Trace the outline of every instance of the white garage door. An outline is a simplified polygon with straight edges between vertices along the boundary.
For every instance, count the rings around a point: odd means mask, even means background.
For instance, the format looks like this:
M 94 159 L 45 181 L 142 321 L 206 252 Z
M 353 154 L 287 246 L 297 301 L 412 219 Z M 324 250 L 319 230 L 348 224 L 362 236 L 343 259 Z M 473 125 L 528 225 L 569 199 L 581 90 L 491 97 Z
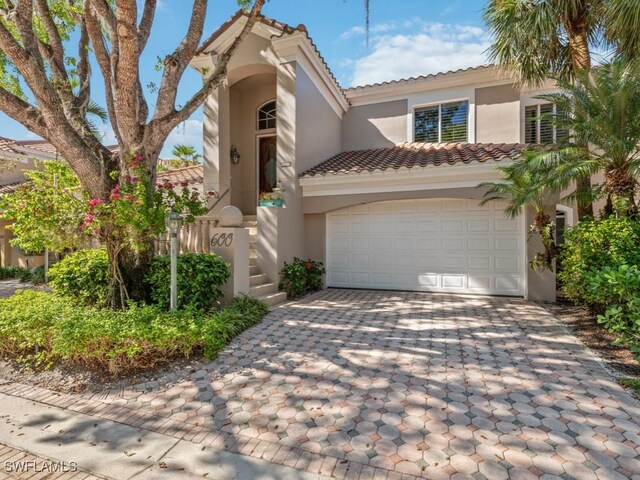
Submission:
M 327 214 L 327 279 L 329 287 L 383 289 L 523 296 L 524 292 L 524 231 L 521 219 L 508 219 L 503 215 L 504 204 L 497 202 L 480 207 L 477 200 L 449 199 L 419 199 L 373 203 L 346 208 Z

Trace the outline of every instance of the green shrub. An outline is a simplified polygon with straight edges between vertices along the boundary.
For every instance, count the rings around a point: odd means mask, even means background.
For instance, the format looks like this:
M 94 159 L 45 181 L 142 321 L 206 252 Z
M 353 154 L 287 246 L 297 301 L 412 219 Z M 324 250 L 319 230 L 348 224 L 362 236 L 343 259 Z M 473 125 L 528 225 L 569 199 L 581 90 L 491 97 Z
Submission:
M 236 335 L 258 323 L 268 310 L 265 304 L 249 297 L 238 298 L 227 307 L 206 314 L 188 311 L 166 312 L 155 306 L 130 306 L 128 310 L 116 311 L 86 307 L 71 303 L 58 295 L 26 289 L 9 298 L 0 300 L 0 355 L 19 359 L 31 365 L 45 367 L 61 363 L 116 375 L 158 367 L 177 358 L 187 358 L 203 353 L 211 359 Z
M 325 272 L 323 263 L 310 260 L 302 260 L 298 258 L 294 258 L 294 260 L 291 264 L 285 263 L 280 273 L 280 279 L 279 288 L 285 291 L 290 299 L 298 298 L 308 293 L 322 289 L 323 285 L 322 277 Z
M 21 267 L 15 266 L 11 266 L 7 267 L 0 267 L 0 280 L 11 279 L 20 279 L 24 278 L 29 274 L 29 270 Z
M 31 270 L 28 281 L 29 281 L 35 285 L 45 284 L 45 273 L 44 264 Z
M 30 270 L 22 267 L 14 266 L 8 267 L 0 267 L 0 280 L 11 279 L 18 279 L 22 282 L 31 282 L 37 285 L 40 284 L 45 283 L 44 266 L 40 266 Z
M 226 263 L 217 254 L 203 254 L 188 253 L 178 256 L 178 309 L 201 311 L 208 311 L 217 306 L 217 302 L 224 294 L 221 288 L 230 277 L 230 266 Z M 146 280 L 151 288 L 151 297 L 155 304 L 165 309 L 169 309 L 170 297 L 170 256 L 159 256 L 154 258 L 151 268 Z
M 68 297 L 80 303 L 93 306 L 104 306 L 108 291 L 107 284 L 108 261 L 106 249 L 91 249 L 89 250 L 81 250 L 67 256 L 49 268 L 49 284 L 55 293 Z
M 582 303 L 594 307 L 599 303 L 598 298 L 592 297 L 591 291 L 585 287 L 590 270 L 599 271 L 607 267 L 616 268 L 621 265 L 640 265 L 640 222 L 634 219 L 609 217 L 603 220 L 582 222 L 565 234 L 565 241 L 561 255 L 562 271 L 558 272 L 558 277 L 568 298 L 577 303 Z
M 595 305 L 594 309 L 605 312 L 597 317 L 598 321 L 610 332 L 616 334 L 621 342 L 627 343 L 638 360 L 640 360 L 640 268 L 636 265 L 622 265 L 616 268 L 606 267 L 600 270 L 590 270 L 585 277 L 586 281 L 585 287 L 589 299 Z

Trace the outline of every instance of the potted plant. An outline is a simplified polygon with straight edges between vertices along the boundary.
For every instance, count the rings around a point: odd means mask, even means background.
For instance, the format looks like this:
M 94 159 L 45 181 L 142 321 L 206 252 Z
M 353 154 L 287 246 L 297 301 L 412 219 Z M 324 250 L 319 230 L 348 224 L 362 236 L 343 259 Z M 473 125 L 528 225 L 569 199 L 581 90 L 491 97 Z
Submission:
M 279 207 L 284 207 L 284 200 L 283 195 L 281 189 L 274 189 L 274 192 L 264 192 L 260 194 L 259 201 L 259 206 L 263 206 L 272 207 L 272 206 Z

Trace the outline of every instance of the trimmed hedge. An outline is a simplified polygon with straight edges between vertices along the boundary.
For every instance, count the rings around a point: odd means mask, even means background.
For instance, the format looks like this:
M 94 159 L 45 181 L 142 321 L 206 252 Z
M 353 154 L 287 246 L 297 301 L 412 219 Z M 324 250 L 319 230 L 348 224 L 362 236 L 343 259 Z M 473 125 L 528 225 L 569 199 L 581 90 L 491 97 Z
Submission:
M 88 249 L 75 252 L 67 256 L 49 268 L 48 278 L 50 286 L 56 294 L 68 297 L 76 302 L 91 306 L 104 306 L 106 301 L 108 291 L 107 284 L 108 260 L 106 249 Z
M 209 254 L 183 253 L 177 259 L 178 308 L 182 310 L 209 311 L 218 306 L 218 301 L 224 294 L 221 288 L 230 277 L 230 266 L 219 256 L 215 254 Z M 165 309 L 169 309 L 170 297 L 170 256 L 158 256 L 153 259 L 150 271 L 145 280 L 151 286 L 151 298 L 155 304 Z
M 141 369 L 149 369 L 170 363 L 174 359 L 191 357 L 202 354 L 209 358 L 215 357 L 233 337 L 259 322 L 268 310 L 264 303 L 249 297 L 236 298 L 229 306 L 208 314 L 185 311 L 167 312 L 156 306 L 131 306 L 128 310 L 116 311 L 79 306 L 58 295 L 23 289 L 10 298 L 0 300 L 0 355 L 20 360 L 33 366 L 48 367 L 57 364 L 67 364 L 105 373 L 115 376 Z

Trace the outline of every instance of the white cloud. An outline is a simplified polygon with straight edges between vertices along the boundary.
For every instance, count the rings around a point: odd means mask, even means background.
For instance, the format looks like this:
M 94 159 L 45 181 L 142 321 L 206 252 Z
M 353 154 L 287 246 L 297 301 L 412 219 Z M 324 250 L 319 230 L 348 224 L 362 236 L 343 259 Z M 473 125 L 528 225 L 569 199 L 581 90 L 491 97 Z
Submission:
M 349 39 L 355 36 L 359 36 L 364 35 L 365 31 L 365 28 L 361 26 L 355 26 L 342 33 L 340 37 L 342 39 Z
M 185 121 L 173 130 L 168 137 L 161 153 L 161 158 L 171 158 L 171 151 L 176 144 L 184 144 L 194 146 L 199 153 L 202 153 L 203 145 L 203 123 L 202 121 L 190 119 Z
M 362 85 L 481 65 L 487 62 L 485 52 L 489 45 L 488 35 L 479 27 L 467 25 L 430 23 L 415 19 L 409 22 L 414 26 L 419 27 L 417 32 L 397 34 L 377 35 L 372 36 L 372 50 L 363 57 L 356 60 L 351 81 L 352 86 Z

